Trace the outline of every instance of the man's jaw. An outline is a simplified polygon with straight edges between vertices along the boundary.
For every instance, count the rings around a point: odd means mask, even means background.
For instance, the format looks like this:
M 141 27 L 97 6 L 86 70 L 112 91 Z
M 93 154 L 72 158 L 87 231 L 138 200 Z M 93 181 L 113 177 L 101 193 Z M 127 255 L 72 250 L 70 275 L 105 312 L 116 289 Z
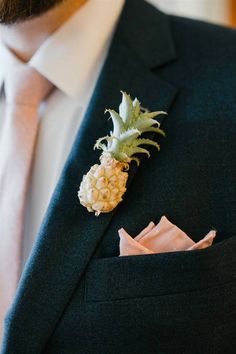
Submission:
M 24 1 L 20 0 L 0 0 L 0 23 L 6 25 L 11 25 L 29 20 L 42 15 L 54 7 L 67 0 L 28 0 Z

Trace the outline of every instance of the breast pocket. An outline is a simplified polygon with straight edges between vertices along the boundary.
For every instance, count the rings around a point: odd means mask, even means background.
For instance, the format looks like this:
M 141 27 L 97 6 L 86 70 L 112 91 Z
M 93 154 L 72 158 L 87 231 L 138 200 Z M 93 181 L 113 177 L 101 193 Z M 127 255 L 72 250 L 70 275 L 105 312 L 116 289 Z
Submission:
M 121 299 L 140 298 L 190 292 L 198 291 L 215 287 L 223 286 L 228 283 L 236 280 L 236 237 L 232 237 L 224 241 L 217 243 L 206 249 L 190 251 L 171 252 L 158 254 L 115 257 L 94 259 L 90 264 L 86 273 L 85 280 L 85 301 L 109 301 Z
M 81 348 L 81 353 L 146 354 L 223 354 L 234 354 L 236 347 L 235 329 L 236 325 L 236 236 L 202 250 L 174 252 L 148 255 L 102 258 L 93 259 L 90 263 L 83 278 L 83 292 L 79 286 L 74 295 L 73 302 L 69 307 L 66 320 L 62 327 L 63 334 L 59 338 L 68 338 L 69 347 L 74 340 L 77 348 Z M 72 339 L 70 333 L 76 333 Z

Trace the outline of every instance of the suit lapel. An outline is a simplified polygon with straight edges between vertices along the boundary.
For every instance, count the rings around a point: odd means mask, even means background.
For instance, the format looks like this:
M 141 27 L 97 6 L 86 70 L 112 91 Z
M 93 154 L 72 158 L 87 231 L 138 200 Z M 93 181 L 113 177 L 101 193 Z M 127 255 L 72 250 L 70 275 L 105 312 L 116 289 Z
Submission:
M 139 98 L 144 106 L 151 110 L 168 110 L 176 95 L 177 90 L 168 83 L 163 81 L 151 71 L 150 67 L 161 65 L 175 58 L 175 53 L 166 16 L 154 10 L 142 1 L 138 0 L 128 0 L 121 16 L 107 59 L 100 76 L 88 109 L 56 189 L 33 251 L 22 276 L 16 298 L 7 318 L 6 325 L 5 347 L 10 350 L 13 344 L 19 351 L 40 352 L 49 338 L 80 280 L 87 265 L 111 220 L 122 204 L 113 212 L 96 217 L 80 205 L 77 196 L 77 191 L 83 176 L 93 164 L 98 162 L 99 152 L 93 150 L 93 145 L 98 138 L 107 134 L 111 129 L 111 122 L 104 115 L 104 108 L 117 108 L 121 98 L 119 90 L 124 90 Z M 129 184 L 135 174 L 137 167 L 132 166 Z M 151 22 L 152 26 L 143 31 L 145 22 Z M 156 35 L 161 27 L 161 38 Z M 22 328 L 25 328 L 24 336 L 20 335 Z M 166 42 L 162 49 L 161 42 Z

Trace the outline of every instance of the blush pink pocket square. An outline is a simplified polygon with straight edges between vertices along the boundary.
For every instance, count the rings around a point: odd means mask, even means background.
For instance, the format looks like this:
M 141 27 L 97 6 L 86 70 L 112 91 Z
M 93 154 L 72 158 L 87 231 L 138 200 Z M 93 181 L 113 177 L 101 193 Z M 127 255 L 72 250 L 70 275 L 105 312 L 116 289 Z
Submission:
M 185 233 L 175 225 L 170 222 L 165 216 L 162 216 L 160 222 L 156 225 L 152 222 L 138 235 L 133 239 L 123 228 L 119 230 L 120 242 L 120 256 L 136 255 L 145 254 L 152 254 L 157 253 L 189 250 L 202 249 L 211 246 L 216 235 L 216 231 L 212 230 L 202 239 L 196 243 Z

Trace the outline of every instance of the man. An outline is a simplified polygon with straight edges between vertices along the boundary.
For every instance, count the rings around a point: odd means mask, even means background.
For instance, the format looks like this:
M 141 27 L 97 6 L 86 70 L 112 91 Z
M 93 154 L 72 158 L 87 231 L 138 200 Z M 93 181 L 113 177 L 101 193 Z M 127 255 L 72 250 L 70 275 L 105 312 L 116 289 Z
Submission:
M 1 222 L 0 255 L 1 314 L 5 319 L 1 353 L 92 353 L 138 353 L 142 354 L 163 353 L 235 353 L 236 298 L 236 193 L 235 136 L 236 124 L 235 31 L 199 22 L 163 14 L 142 0 L 30 1 L 1 1 L 1 79 L 3 89 L 1 99 L 1 154 L 0 177 L 1 185 L 0 218 Z M 105 108 L 117 108 L 120 98 L 120 90 L 126 91 L 141 101 L 142 105 L 149 110 L 167 110 L 168 115 L 161 124 L 167 136 L 161 140 L 161 152 L 143 160 L 139 167 L 131 165 L 127 190 L 123 202 L 112 212 L 96 217 L 79 204 L 77 192 L 83 176 L 93 164 L 98 162 L 99 153 L 93 150 L 94 141 L 110 133 L 111 123 L 103 115 Z M 217 231 L 216 243 L 205 250 L 186 252 L 181 251 L 152 255 L 119 257 L 118 231 L 122 226 L 135 236 L 150 220 L 157 221 L 165 214 L 197 242 L 213 226 Z

